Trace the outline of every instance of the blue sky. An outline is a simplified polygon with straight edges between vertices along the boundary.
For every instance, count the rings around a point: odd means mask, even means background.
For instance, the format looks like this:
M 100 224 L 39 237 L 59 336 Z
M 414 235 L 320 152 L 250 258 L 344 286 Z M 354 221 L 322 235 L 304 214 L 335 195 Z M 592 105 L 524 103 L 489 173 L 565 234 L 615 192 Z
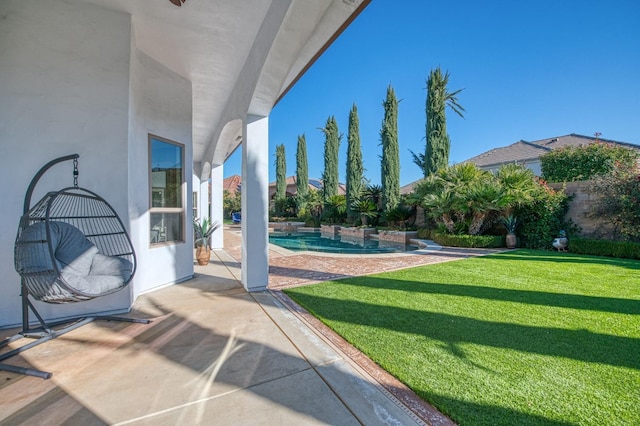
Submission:
M 372 184 L 380 184 L 380 129 L 383 116 L 382 102 L 388 85 L 392 85 L 400 102 L 398 119 L 402 185 L 423 177 L 408 151 L 424 152 L 426 79 L 431 69 L 438 66 L 450 72 L 449 90 L 464 89 L 457 98 L 466 111 L 464 120 L 448 109 L 447 123 L 451 144 L 450 163 L 460 162 L 492 148 L 508 145 L 521 139 L 529 141 L 574 133 L 592 136 L 597 131 L 604 138 L 640 144 L 640 0 L 585 1 L 571 0 L 556 1 L 456 0 L 374 0 L 307 72 L 273 110 L 270 119 L 270 182 L 275 180 L 275 146 L 285 144 L 288 175 L 295 175 L 297 136 L 306 134 L 310 177 L 321 177 L 323 169 L 324 138 L 319 129 L 334 114 L 343 137 L 340 149 L 340 180 L 345 181 L 348 115 L 353 102 L 358 107 L 365 174 Z M 225 177 L 240 173 L 240 148 L 225 164 Z

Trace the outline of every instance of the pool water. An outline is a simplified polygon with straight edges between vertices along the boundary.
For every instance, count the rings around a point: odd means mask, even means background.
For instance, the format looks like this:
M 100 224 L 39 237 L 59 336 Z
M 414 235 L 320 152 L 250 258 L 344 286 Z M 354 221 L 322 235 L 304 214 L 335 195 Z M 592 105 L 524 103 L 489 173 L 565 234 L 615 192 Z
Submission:
M 418 248 L 414 246 L 386 245 L 380 246 L 377 240 L 365 240 L 363 244 L 322 237 L 320 233 L 307 233 L 287 234 L 275 232 L 269 235 L 269 242 L 292 251 L 313 251 L 329 253 L 348 254 L 365 254 L 388 253 L 397 253 L 415 250 Z

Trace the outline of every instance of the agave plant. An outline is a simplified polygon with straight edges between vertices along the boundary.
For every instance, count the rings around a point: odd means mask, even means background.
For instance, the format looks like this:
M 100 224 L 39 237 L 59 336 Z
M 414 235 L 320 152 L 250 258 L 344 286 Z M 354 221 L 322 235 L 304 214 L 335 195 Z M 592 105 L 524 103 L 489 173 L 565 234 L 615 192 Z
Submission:
M 514 234 L 518 223 L 518 219 L 513 215 L 510 215 L 502 218 L 501 221 L 503 225 L 509 234 Z
M 213 232 L 220 227 L 220 223 L 216 221 L 212 221 L 208 218 L 204 217 L 201 222 L 195 218 L 193 223 L 195 234 L 195 245 L 197 246 L 210 247 L 209 240 Z

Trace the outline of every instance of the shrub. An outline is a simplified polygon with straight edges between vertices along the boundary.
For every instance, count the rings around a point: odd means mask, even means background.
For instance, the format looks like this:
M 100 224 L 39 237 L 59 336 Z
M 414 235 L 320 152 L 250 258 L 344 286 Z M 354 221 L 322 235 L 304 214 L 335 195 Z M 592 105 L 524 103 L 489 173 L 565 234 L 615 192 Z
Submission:
M 605 175 L 611 172 L 616 162 L 631 167 L 637 162 L 638 154 L 634 151 L 627 148 L 607 143 L 597 142 L 592 144 L 580 146 L 568 146 L 550 152 L 540 157 L 542 173 L 545 179 L 551 182 L 565 182 L 587 180 L 600 175 Z
M 611 173 L 597 178 L 593 181 L 592 190 L 601 196 L 592 215 L 613 224 L 615 231 L 614 237 L 633 241 L 640 242 L 640 173 L 633 167 L 627 167 L 617 163 Z
M 420 228 L 417 230 L 418 234 L 419 235 L 417 235 L 419 239 L 425 239 L 432 240 L 433 238 L 433 230 L 429 228 Z
M 552 240 L 558 235 L 560 230 L 564 229 L 568 231 L 570 236 L 573 235 L 575 226 L 565 221 L 564 218 L 568 209 L 568 205 L 569 197 L 563 192 L 556 192 L 542 181 L 540 181 L 540 187 L 532 202 L 515 209 L 514 214 L 520 219 L 520 224 L 517 234 L 520 238 L 520 242 L 523 247 L 539 249 L 550 249 Z
M 414 223 L 415 220 L 416 209 L 410 206 L 399 205 L 389 210 L 384 214 L 384 218 L 390 226 L 396 226 L 401 229 L 405 229 L 408 223 L 412 218 Z
M 240 191 L 236 191 L 233 195 L 227 190 L 223 190 L 223 203 L 224 217 L 231 219 L 232 213 L 241 211 L 241 195 Z
M 274 199 L 274 203 L 273 216 L 291 217 L 295 217 L 297 215 L 296 210 L 296 200 L 292 197 L 286 197 L 282 198 Z
M 533 172 L 520 165 L 512 164 L 503 165 L 495 174 L 480 169 L 472 163 L 463 163 L 441 169 L 423 180 L 415 186 L 415 198 L 425 210 L 426 216 L 435 221 L 437 225 L 445 227 L 448 233 L 478 235 L 486 234 L 495 224 L 500 222 L 500 217 L 512 214 L 514 209 L 529 205 L 537 200 L 536 196 L 544 193 L 539 182 L 535 178 Z
M 622 258 L 636 259 L 640 260 L 640 243 L 635 243 L 627 241 L 619 241 L 597 240 L 588 239 L 572 238 L 569 243 L 569 250 L 574 253 Z
M 329 223 L 341 223 L 345 221 L 347 212 L 346 205 L 346 195 L 333 195 L 328 198 L 325 202 L 325 207 L 324 214 L 323 218 Z
M 454 247 L 477 248 L 496 248 L 505 246 L 505 236 L 477 235 L 455 235 L 451 234 L 435 233 L 433 236 L 433 240 L 440 245 Z

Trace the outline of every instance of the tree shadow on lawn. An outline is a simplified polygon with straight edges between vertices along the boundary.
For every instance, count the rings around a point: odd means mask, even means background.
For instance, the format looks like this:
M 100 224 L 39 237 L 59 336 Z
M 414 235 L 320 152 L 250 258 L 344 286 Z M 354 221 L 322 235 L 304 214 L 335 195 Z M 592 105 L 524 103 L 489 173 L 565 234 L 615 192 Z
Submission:
M 366 302 L 323 297 L 299 293 L 294 289 L 286 292 L 295 300 L 314 314 L 328 320 L 392 330 L 398 332 L 424 336 L 454 346 L 465 343 L 508 349 L 544 355 L 630 368 L 640 370 L 640 339 L 596 333 L 586 330 L 578 330 L 530 326 L 481 320 L 453 315 L 392 306 L 371 304 Z
M 568 426 L 575 423 L 550 419 L 546 417 L 530 413 L 523 412 L 500 406 L 481 404 L 454 398 L 429 392 L 424 392 L 425 398 L 432 402 L 446 414 L 456 413 L 457 417 L 457 421 L 467 424 L 476 424 L 496 426 L 500 425 L 537 426 Z
M 345 284 L 374 288 L 431 294 L 440 294 L 490 300 L 521 303 L 535 305 L 585 310 L 636 315 L 640 314 L 640 300 L 559 293 L 478 286 L 462 284 L 448 284 L 425 282 L 419 282 L 377 278 L 367 276 L 350 278 Z
M 575 254 L 570 252 L 566 253 L 548 251 L 548 252 L 525 249 L 519 249 L 511 252 L 506 252 L 488 255 L 487 257 L 493 259 L 502 259 L 514 261 L 520 260 L 562 263 L 583 264 L 598 264 L 610 266 L 622 267 L 635 270 L 640 270 L 640 261 L 631 259 Z

